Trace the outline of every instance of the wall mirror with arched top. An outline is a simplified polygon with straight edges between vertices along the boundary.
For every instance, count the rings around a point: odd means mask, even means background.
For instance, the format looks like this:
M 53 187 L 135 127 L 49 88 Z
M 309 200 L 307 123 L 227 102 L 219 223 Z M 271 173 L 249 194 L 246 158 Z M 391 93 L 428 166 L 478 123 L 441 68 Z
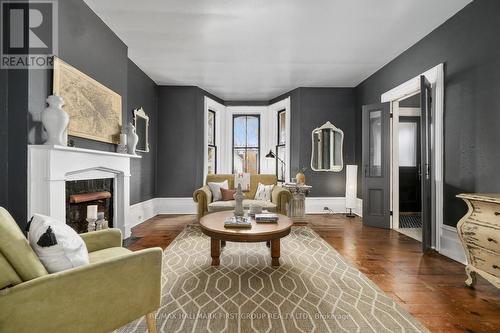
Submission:
M 312 133 L 312 147 L 311 168 L 315 171 L 325 171 L 338 172 L 343 169 L 343 140 L 344 136 L 343 132 L 328 121 L 323 125 L 313 130 Z
M 138 137 L 138 141 L 137 145 L 136 150 L 142 152 L 149 152 L 150 147 L 149 146 L 149 117 L 144 111 L 142 107 L 138 109 L 134 109 L 134 125 L 136 129 L 136 133 Z

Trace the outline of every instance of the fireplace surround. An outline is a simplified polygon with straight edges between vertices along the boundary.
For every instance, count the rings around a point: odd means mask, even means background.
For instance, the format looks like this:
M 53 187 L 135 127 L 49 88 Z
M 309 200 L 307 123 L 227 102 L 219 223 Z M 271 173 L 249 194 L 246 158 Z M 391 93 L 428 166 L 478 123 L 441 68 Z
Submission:
M 130 237 L 129 213 L 130 207 L 130 158 L 141 158 L 140 156 L 87 149 L 52 145 L 28 145 L 28 216 L 38 213 L 50 216 L 62 222 L 66 222 L 66 182 L 82 180 L 112 179 L 113 195 L 112 194 L 113 215 L 111 225 L 120 229 L 125 237 Z

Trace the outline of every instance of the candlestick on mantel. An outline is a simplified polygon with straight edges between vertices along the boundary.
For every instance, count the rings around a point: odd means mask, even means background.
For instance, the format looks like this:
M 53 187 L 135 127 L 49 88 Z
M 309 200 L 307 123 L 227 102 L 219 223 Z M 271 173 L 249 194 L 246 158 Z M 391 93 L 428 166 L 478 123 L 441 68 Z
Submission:
M 127 134 L 122 134 L 124 133 L 120 134 L 120 145 L 126 145 L 127 143 Z
M 117 147 L 117 152 L 120 153 L 126 154 L 127 152 L 127 134 L 122 133 L 121 135 L 120 133 L 120 142 L 118 146 Z
M 87 219 L 92 220 L 97 220 L 97 212 L 98 206 L 96 205 L 91 205 L 87 206 Z

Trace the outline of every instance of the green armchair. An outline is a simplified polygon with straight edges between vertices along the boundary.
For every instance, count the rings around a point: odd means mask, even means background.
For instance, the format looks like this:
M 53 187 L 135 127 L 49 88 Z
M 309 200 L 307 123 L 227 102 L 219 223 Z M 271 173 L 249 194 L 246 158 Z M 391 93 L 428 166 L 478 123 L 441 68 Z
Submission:
M 89 253 L 90 264 L 58 273 L 48 274 L 14 220 L 4 208 L 0 207 L 0 332 L 110 332 L 142 316 L 146 316 L 149 332 L 156 332 L 155 311 L 160 307 L 162 249 L 154 248 L 133 252 L 122 247 L 122 237 L 119 229 L 110 229 L 82 234 Z

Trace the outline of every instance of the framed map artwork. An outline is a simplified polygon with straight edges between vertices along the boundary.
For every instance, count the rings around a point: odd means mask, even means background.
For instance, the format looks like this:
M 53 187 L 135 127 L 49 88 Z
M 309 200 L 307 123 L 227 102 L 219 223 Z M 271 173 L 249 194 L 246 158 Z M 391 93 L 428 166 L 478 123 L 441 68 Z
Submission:
M 54 56 L 53 87 L 53 94 L 63 97 L 65 103 L 63 107 L 70 117 L 70 121 L 68 127 L 68 134 L 74 136 L 115 144 L 119 144 L 119 135 L 121 131 L 122 121 L 122 101 L 120 95 L 58 58 Z

